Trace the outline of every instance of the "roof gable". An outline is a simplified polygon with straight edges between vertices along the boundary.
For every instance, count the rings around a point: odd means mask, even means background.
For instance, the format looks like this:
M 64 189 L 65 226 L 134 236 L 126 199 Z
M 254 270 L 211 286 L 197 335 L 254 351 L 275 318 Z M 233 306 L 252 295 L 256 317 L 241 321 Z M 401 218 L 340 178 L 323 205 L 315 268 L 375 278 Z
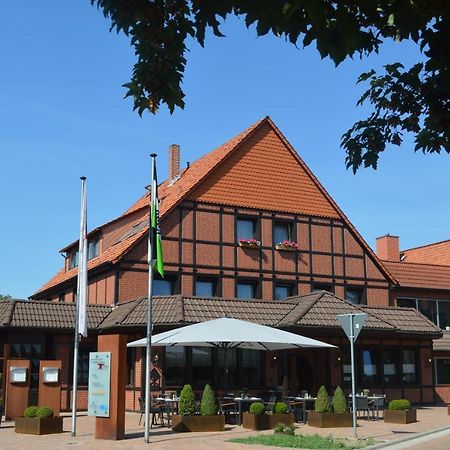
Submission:
M 295 153 L 282 140 L 270 120 L 268 119 L 252 132 L 251 136 L 223 160 L 199 186 L 189 194 L 189 199 L 212 203 L 301 214 L 334 218 L 340 218 L 334 206 L 318 187 L 318 183 L 305 169 L 305 165 Z

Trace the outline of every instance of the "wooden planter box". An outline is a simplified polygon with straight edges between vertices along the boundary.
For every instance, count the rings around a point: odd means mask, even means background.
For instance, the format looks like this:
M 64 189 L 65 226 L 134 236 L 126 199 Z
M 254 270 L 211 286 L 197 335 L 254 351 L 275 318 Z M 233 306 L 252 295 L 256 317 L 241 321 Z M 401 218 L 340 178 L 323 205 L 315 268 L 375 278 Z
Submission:
M 15 421 L 15 433 L 34 434 L 39 435 L 57 433 L 61 433 L 63 430 L 63 417 L 39 418 L 32 418 L 18 417 Z
M 247 412 L 243 414 L 243 427 L 249 429 L 256 430 L 254 431 L 272 429 L 278 424 L 283 424 L 287 426 L 294 424 L 295 420 L 293 413 L 278 414 L 259 414 L 257 415 Z
M 270 424 L 270 420 L 269 418 L 270 414 L 253 414 L 249 412 L 245 412 L 243 415 L 243 421 L 242 423 L 243 427 L 249 429 L 257 431 L 260 430 L 266 430 L 271 428 Z
M 173 431 L 180 432 L 196 432 L 219 431 L 225 431 L 225 415 L 204 416 L 198 415 L 187 416 L 177 415 L 172 415 L 172 423 L 171 427 Z
M 384 410 L 384 422 L 388 423 L 403 424 L 407 424 L 417 422 L 417 418 L 416 409 L 409 409 L 407 410 Z
M 450 415 L 450 403 L 448 403 L 447 407 L 448 405 L 448 415 Z
M 337 414 L 338 413 L 320 413 L 312 411 L 308 411 L 308 425 L 313 427 L 326 428 L 348 427 L 352 427 L 353 423 L 352 418 L 352 413 L 349 412 Z
M 291 425 L 295 423 L 295 419 L 294 415 L 291 411 L 290 413 L 278 414 L 268 414 L 269 420 L 269 424 L 271 429 L 275 428 L 276 425 L 281 423 L 287 426 Z

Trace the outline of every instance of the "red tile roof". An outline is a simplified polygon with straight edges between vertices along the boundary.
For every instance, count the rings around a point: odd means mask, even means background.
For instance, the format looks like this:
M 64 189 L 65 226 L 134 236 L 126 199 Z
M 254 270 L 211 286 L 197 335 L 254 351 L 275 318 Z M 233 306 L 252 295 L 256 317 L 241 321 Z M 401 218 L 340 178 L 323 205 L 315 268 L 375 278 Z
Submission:
M 343 220 L 360 241 L 375 263 L 390 281 L 395 281 L 390 273 L 383 265 L 354 227 L 271 120 L 269 117 L 265 117 L 215 150 L 203 156 L 182 172 L 176 181 L 167 180 L 159 186 L 160 214 L 162 218 L 197 188 L 200 198 L 204 195 L 207 201 L 213 201 L 240 206 L 268 209 L 335 218 Z M 147 232 L 146 226 L 140 232 L 108 248 L 97 258 L 90 261 L 88 266 L 89 270 L 106 263 L 115 263 Z M 249 152 L 259 144 L 263 134 L 270 133 L 270 139 L 257 150 L 263 152 L 267 165 L 261 174 L 259 167 L 260 160 L 253 155 L 250 159 L 250 165 L 246 162 L 242 168 L 235 156 L 235 150 L 242 147 L 244 152 Z M 227 190 L 230 183 L 222 180 L 224 173 L 221 167 L 230 163 L 236 166 L 240 181 L 246 187 L 237 186 L 242 198 L 237 198 L 235 192 L 230 196 Z M 41 293 L 63 282 L 73 278 L 77 275 L 77 269 L 66 271 L 62 270 L 34 294 Z M 286 192 L 278 192 L 275 180 L 281 177 L 295 176 L 290 186 L 299 188 Z M 120 217 L 126 216 L 149 206 L 149 195 L 147 192 Z M 270 184 L 264 187 L 273 189 L 273 197 L 266 198 L 258 205 L 258 191 L 264 179 Z M 211 182 L 206 182 L 205 187 L 211 187 L 218 183 L 220 189 L 215 189 L 216 200 L 202 186 L 201 182 L 210 176 Z M 281 165 L 279 160 L 271 158 L 272 151 L 284 144 L 284 152 L 276 152 L 277 158 L 285 158 Z M 256 186 L 256 191 L 245 185 L 247 178 L 251 178 Z M 243 148 L 243 144 L 251 139 L 250 145 Z M 272 168 L 275 178 L 268 172 Z M 141 217 L 133 226 L 142 221 Z M 282 172 L 287 165 L 287 172 Z
M 401 286 L 408 287 L 449 290 L 450 290 L 450 266 L 412 263 L 403 261 L 401 262 L 383 261 L 384 264 L 393 275 Z
M 450 266 L 450 240 L 442 241 L 400 251 L 404 262 L 421 263 L 439 265 L 446 265 Z

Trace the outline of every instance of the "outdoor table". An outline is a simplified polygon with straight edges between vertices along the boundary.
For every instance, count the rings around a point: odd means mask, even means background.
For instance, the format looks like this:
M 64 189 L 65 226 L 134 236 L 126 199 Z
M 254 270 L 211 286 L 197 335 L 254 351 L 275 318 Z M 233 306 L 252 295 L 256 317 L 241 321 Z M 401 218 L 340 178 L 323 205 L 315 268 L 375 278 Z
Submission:
M 179 398 L 158 397 L 154 399 L 161 402 L 165 402 L 167 406 L 167 412 L 168 426 L 170 429 L 171 423 L 171 417 L 174 413 L 177 408 L 178 402 L 179 402 Z
M 314 401 L 318 398 L 314 397 L 294 397 L 294 400 L 303 402 L 303 423 L 306 424 L 306 406 L 308 401 Z
M 242 404 L 245 403 L 262 402 L 262 398 L 256 397 L 248 397 L 244 398 L 238 397 L 233 398 L 234 402 L 238 403 L 238 425 L 242 425 Z

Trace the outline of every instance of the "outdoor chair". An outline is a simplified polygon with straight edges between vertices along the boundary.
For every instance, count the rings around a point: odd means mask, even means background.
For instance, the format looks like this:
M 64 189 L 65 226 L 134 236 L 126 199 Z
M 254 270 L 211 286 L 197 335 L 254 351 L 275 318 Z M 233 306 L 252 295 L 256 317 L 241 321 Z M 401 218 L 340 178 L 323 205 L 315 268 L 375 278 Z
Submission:
M 367 397 L 356 396 L 356 408 L 358 416 L 360 411 L 362 412 L 366 412 L 367 414 L 366 418 L 369 420 L 369 401 Z
M 369 404 L 369 408 L 372 413 L 372 416 L 377 419 L 379 419 L 379 413 L 380 411 L 384 411 L 384 409 L 386 405 L 386 395 L 384 394 L 385 395 L 376 396 L 373 399 Z
M 230 417 L 234 417 L 233 423 L 236 423 L 237 413 L 237 404 L 229 397 L 219 397 L 219 414 L 223 414 L 225 417 L 225 421 L 226 423 L 230 423 Z
M 264 402 L 265 404 L 265 411 L 268 412 L 272 412 L 273 410 L 273 408 L 277 400 L 277 398 L 274 394 L 272 397 L 271 395 L 268 402 Z
M 305 412 L 303 406 L 303 402 L 301 401 L 289 399 L 289 397 L 283 399 L 283 400 L 286 404 L 288 407 L 288 411 L 292 412 L 294 415 L 295 420 L 298 422 L 303 420 Z
M 164 427 L 164 415 L 166 412 L 166 407 L 165 403 L 159 402 L 153 402 L 150 406 L 150 413 L 152 417 L 150 427 L 157 424 L 158 419 L 161 426 Z M 145 413 L 145 400 L 140 397 L 138 398 L 139 406 L 139 410 L 140 414 L 139 425 L 141 425 L 142 418 Z

